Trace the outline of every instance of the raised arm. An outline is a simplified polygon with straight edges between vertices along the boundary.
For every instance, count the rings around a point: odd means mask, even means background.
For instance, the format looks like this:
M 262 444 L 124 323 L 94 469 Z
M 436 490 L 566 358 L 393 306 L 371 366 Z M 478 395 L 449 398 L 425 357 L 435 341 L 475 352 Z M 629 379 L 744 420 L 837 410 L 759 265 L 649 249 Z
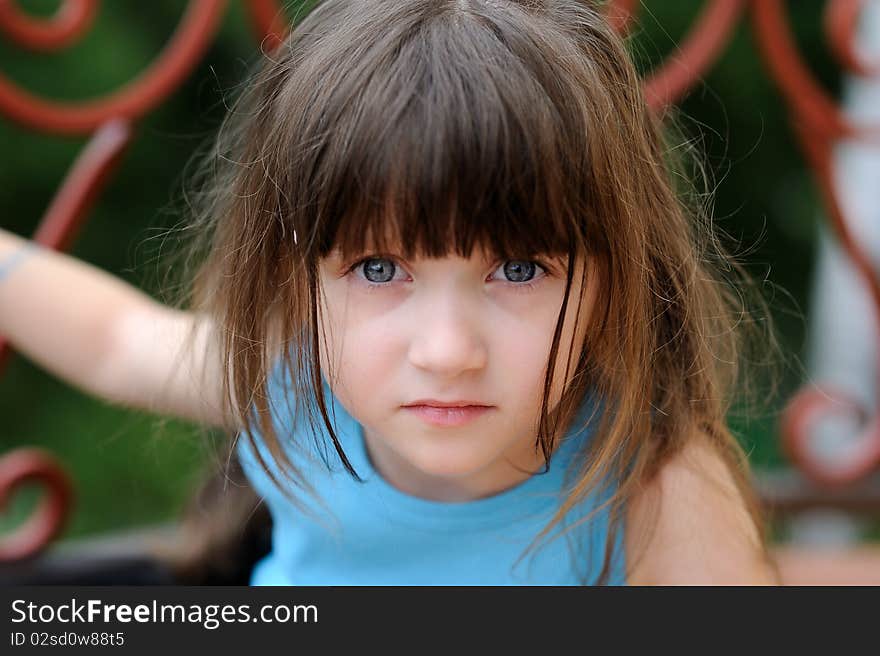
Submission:
M 20 352 L 51 373 L 86 392 L 115 403 L 234 430 L 237 422 L 221 413 L 222 376 L 216 357 L 208 357 L 215 342 L 213 325 L 210 319 L 164 306 L 136 288 L 91 265 L 70 256 L 43 249 L 32 250 L 0 278 L 0 333 Z M 26 241 L 0 228 L 0 268 Z M 190 349 L 186 340 L 191 327 L 198 333 Z

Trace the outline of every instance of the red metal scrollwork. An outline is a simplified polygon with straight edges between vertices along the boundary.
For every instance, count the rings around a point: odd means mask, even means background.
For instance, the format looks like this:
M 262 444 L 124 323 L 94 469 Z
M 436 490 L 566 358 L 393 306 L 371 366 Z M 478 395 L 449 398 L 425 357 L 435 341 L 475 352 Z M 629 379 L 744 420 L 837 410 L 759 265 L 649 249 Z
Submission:
M 190 3 L 177 31 L 156 62 L 135 81 L 108 97 L 84 103 L 56 103 L 39 98 L 21 89 L 0 74 L 0 112 L 30 128 L 52 133 L 93 135 L 75 163 L 32 237 L 39 243 L 58 250 L 67 249 L 120 159 L 125 147 L 132 138 L 132 121 L 144 115 L 168 96 L 188 75 L 213 37 L 225 6 L 225 0 L 197 0 Z M 42 481 L 53 491 L 55 502 L 42 506 L 34 520 L 3 540 L 4 554 L 22 557 L 38 552 L 59 532 L 69 503 L 69 495 L 60 497 L 61 483 L 55 466 L 44 453 L 39 459 L 35 457 L 12 459 L 19 477 Z M 67 45 L 81 33 L 93 17 L 96 3 L 79 0 L 64 3 L 53 18 L 45 24 L 20 14 L 9 0 L 0 0 L 0 29 L 31 49 L 51 49 Z M 0 479 L 0 499 L 9 496 L 15 478 Z M 8 347 L 0 338 L 0 371 L 8 355 Z M 12 453 L 0 459 L 0 464 L 5 466 Z
M 825 17 L 825 30 L 833 51 L 844 68 L 855 74 L 867 77 L 880 74 L 880 62 L 866 62 L 856 50 L 855 45 L 856 28 L 858 19 L 865 4 L 865 0 L 838 0 L 829 4 Z
M 0 74 L 0 112 L 32 129 L 61 134 L 88 134 L 107 121 L 116 118 L 138 119 L 152 109 L 168 96 L 188 75 L 206 48 L 216 30 L 226 0 L 198 0 L 189 4 L 180 25 L 169 43 L 154 64 L 138 78 L 117 92 L 99 100 L 82 103 L 65 103 L 49 101 L 33 95 L 20 88 L 4 76 Z
M 90 25 L 95 15 L 97 7 L 97 0 L 64 0 L 49 21 L 35 19 L 18 10 L 13 0 L 0 0 L 0 30 L 8 37 L 22 46 L 34 51 L 52 51 L 68 46 L 78 38 Z
M 35 511 L 22 526 L 13 533 L 0 539 L 0 562 L 13 561 L 33 555 L 58 534 L 63 527 L 72 500 L 72 488 L 69 478 L 51 455 L 39 449 L 23 448 L 4 455 L 0 462 L 0 510 L 4 510 L 15 490 L 27 483 L 38 482 L 44 487 L 46 493 Z
M 700 78 L 712 65 L 722 52 L 729 41 L 746 4 L 746 0 L 717 0 L 706 4 L 694 27 L 685 38 L 682 44 L 657 71 L 652 73 L 644 83 L 645 96 L 648 103 L 653 109 L 659 109 L 680 99 Z
M 791 112 L 795 134 L 820 189 L 828 218 L 839 241 L 869 290 L 876 316 L 880 316 L 880 277 L 868 255 L 855 238 L 844 214 L 832 174 L 832 153 L 834 145 L 841 139 L 856 139 L 880 145 L 880 125 L 855 125 L 844 116 L 843 112 L 814 79 L 798 53 L 786 21 L 783 0 L 751 0 L 753 26 L 764 55 L 763 60 L 782 91 Z M 794 396 L 784 410 L 780 427 L 784 446 L 788 454 L 804 473 L 818 483 L 829 486 L 846 485 L 864 476 L 880 465 L 880 418 L 859 407 L 857 402 L 842 392 L 806 386 Z M 840 462 L 831 462 L 811 448 L 810 429 L 824 414 L 837 414 L 848 407 L 862 428 L 854 449 Z M 855 72 L 868 73 L 872 68 L 856 57 L 854 43 L 855 21 L 864 4 L 857 0 L 831 0 L 826 6 L 826 29 L 834 50 Z

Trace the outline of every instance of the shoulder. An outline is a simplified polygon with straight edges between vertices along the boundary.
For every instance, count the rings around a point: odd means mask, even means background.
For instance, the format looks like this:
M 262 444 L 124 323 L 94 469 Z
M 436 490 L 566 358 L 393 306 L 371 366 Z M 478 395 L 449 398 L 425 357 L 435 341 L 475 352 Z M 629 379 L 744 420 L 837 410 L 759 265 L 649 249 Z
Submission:
M 778 579 L 765 560 L 759 535 L 730 471 L 722 458 L 702 435 L 690 440 L 682 451 L 663 465 L 657 475 L 632 498 L 627 508 L 625 549 L 631 569 L 627 582 L 636 585 L 717 584 L 776 584 Z

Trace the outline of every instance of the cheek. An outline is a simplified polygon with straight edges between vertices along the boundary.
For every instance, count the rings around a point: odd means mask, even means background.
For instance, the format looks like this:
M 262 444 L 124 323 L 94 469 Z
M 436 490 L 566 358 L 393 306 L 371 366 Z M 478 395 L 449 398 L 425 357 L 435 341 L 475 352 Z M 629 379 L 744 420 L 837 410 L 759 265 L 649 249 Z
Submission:
M 539 307 L 534 309 L 526 319 L 522 315 L 515 317 L 508 315 L 499 318 L 494 324 L 489 338 L 495 363 L 510 383 L 514 384 L 532 380 L 543 381 L 543 374 L 548 360 L 556 316 L 554 307 L 547 311 L 538 311 Z
M 374 399 L 388 389 L 382 381 L 388 381 L 404 356 L 399 350 L 395 334 L 389 327 L 394 324 L 386 319 L 366 316 L 350 306 L 346 312 L 342 304 L 330 303 L 320 324 L 323 333 L 319 336 L 321 365 L 335 395 L 350 412 L 361 414 L 368 399 Z
M 518 303 L 517 308 L 507 307 L 495 316 L 487 339 L 491 340 L 491 368 L 490 379 L 496 382 L 495 396 L 506 410 L 511 421 L 517 422 L 519 429 L 527 425 L 534 431 L 540 409 L 546 373 L 554 331 L 561 301 L 559 296 L 541 298 L 535 295 L 528 304 Z

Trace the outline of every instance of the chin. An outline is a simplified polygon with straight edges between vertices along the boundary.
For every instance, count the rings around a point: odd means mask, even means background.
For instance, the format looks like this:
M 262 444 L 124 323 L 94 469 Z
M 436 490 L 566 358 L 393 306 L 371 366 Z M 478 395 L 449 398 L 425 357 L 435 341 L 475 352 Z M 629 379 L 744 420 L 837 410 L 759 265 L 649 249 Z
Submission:
M 425 474 L 437 477 L 451 479 L 459 478 L 474 474 L 486 468 L 490 463 L 491 459 L 484 453 L 475 452 L 472 448 L 455 448 L 447 444 L 434 448 L 427 448 L 411 454 L 411 464 Z

